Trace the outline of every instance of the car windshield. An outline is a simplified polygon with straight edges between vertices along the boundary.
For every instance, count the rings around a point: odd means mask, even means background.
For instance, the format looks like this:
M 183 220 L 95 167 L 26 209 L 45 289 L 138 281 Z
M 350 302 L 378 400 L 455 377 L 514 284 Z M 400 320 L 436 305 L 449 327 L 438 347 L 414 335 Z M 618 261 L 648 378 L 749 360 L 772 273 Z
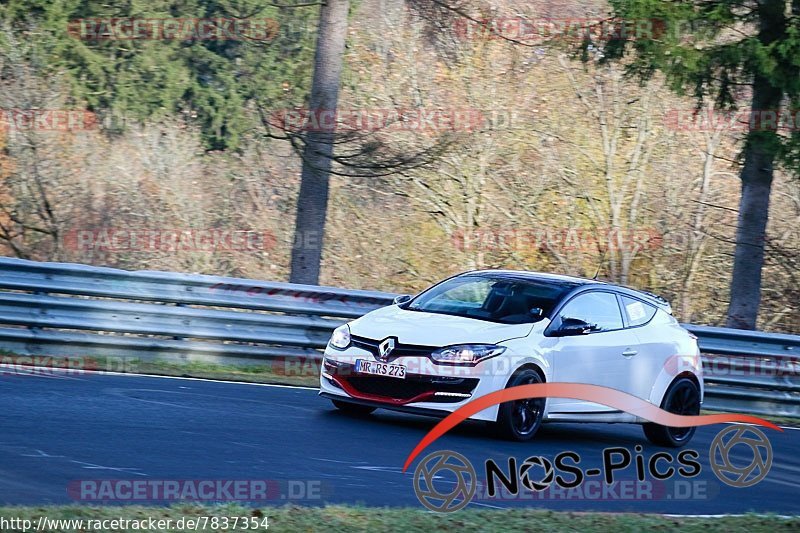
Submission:
M 452 315 L 508 324 L 519 324 L 536 322 L 548 314 L 559 299 L 575 284 L 542 281 L 508 276 L 471 274 L 456 277 L 436 285 L 415 298 L 406 308 L 410 310 Z

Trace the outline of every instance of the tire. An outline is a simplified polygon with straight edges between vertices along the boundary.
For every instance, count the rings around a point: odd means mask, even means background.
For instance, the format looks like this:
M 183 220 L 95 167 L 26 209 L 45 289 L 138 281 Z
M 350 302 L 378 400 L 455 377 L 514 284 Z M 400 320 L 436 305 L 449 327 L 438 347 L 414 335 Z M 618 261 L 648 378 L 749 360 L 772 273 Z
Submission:
M 334 406 L 341 411 L 349 414 L 358 415 L 368 415 L 377 409 L 376 408 L 348 402 L 344 401 L 336 400 L 331 400 Z
M 698 385 L 692 380 L 688 378 L 679 378 L 670 385 L 665 394 L 661 404 L 661 408 L 671 413 L 688 416 L 698 415 L 700 411 L 700 391 Z M 675 448 L 685 446 L 692 439 L 697 427 L 685 428 L 674 428 L 651 423 L 644 423 L 643 428 L 646 437 L 651 443 L 661 446 Z
M 521 442 L 529 441 L 534 437 L 542 423 L 546 400 L 542 398 L 535 398 L 503 403 L 499 407 L 498 417 L 493 428 L 495 434 L 501 438 Z M 506 388 L 522 385 L 543 383 L 542 379 L 536 371 L 529 369 L 525 369 L 514 374 L 507 384 Z

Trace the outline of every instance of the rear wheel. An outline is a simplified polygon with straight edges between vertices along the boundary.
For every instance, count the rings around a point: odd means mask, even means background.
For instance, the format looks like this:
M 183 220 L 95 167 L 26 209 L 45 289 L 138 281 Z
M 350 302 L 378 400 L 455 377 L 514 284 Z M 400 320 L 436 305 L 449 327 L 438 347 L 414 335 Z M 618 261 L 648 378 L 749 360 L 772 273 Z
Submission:
M 670 413 L 687 416 L 697 416 L 700 411 L 700 390 L 696 383 L 688 378 L 680 378 L 670 385 L 662 401 L 661 408 Z M 648 440 L 654 444 L 667 447 L 682 447 L 690 441 L 696 431 L 696 427 L 682 428 L 674 428 L 646 422 L 643 426 L 644 433 Z
M 331 400 L 334 406 L 338 409 L 346 413 L 357 415 L 367 415 L 371 413 L 376 410 L 376 408 L 347 402 L 338 400 Z
M 502 438 L 518 441 L 527 441 L 533 438 L 541 425 L 545 407 L 545 398 L 532 398 L 503 403 L 499 407 L 498 419 L 494 424 L 495 433 Z M 514 374 L 506 387 L 509 388 L 522 385 L 543 383 L 542 379 L 537 372 L 531 369 L 525 369 Z

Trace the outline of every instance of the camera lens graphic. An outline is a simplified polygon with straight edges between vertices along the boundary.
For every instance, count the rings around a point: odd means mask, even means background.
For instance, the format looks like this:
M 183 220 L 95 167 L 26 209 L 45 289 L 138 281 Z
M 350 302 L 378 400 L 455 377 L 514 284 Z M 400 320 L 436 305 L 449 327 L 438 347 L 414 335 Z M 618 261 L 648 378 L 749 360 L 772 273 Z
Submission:
M 735 425 L 726 428 L 718 433 L 712 442 L 709 452 L 709 458 L 712 470 L 721 481 L 730 486 L 740 488 L 749 487 L 758 483 L 766 477 L 772 465 L 773 455 L 771 445 L 766 435 L 755 427 L 742 425 Z M 736 456 L 744 452 L 743 456 Z M 741 466 L 742 462 L 748 464 Z
M 426 456 L 417 466 L 414 473 L 414 490 L 420 502 L 428 509 L 437 512 L 454 512 L 468 505 L 476 491 L 477 485 L 476 473 L 471 463 L 462 455 L 452 451 L 439 451 Z
M 551 484 L 554 478 L 554 471 L 552 463 L 547 459 L 540 456 L 530 457 L 524 462 L 520 468 L 520 478 L 524 486 L 533 491 L 542 491 L 548 488 Z M 544 472 L 539 481 L 534 481 L 531 477 L 536 477 L 535 471 L 542 470 Z M 535 472 L 530 472 L 532 468 Z

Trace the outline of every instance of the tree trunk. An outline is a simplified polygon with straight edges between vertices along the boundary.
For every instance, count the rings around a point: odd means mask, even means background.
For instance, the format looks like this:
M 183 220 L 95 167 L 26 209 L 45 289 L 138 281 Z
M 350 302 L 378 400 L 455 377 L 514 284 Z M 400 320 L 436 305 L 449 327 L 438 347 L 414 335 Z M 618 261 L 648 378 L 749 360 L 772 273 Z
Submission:
M 751 129 L 748 134 L 744 154 L 744 164 L 740 175 L 742 184 L 737 229 L 733 273 L 731 284 L 727 326 L 740 329 L 755 329 L 761 297 L 761 286 L 770 198 L 774 164 L 779 144 L 776 133 L 777 119 L 774 128 L 764 121 L 765 112 L 779 110 L 783 96 L 782 90 L 774 86 L 768 78 L 759 73 L 754 76 L 751 122 Z M 769 45 L 785 36 L 786 21 L 784 0 L 766 0 L 759 5 L 759 41 L 764 45 Z
M 320 272 L 329 190 L 329 176 L 332 163 L 334 132 L 316 129 L 307 132 L 303 158 L 300 190 L 298 195 L 295 227 L 295 237 L 292 251 L 290 283 L 318 284 Z M 348 22 L 349 0 L 327 0 L 321 8 L 309 110 L 312 117 L 319 117 L 323 111 L 336 111 Z
M 730 291 L 730 301 L 727 320 L 727 327 L 742 329 L 755 329 L 761 297 L 761 284 L 764 249 L 773 171 L 773 155 L 763 148 L 747 146 L 744 166 L 741 173 L 742 182 L 737 231 L 733 273 Z

